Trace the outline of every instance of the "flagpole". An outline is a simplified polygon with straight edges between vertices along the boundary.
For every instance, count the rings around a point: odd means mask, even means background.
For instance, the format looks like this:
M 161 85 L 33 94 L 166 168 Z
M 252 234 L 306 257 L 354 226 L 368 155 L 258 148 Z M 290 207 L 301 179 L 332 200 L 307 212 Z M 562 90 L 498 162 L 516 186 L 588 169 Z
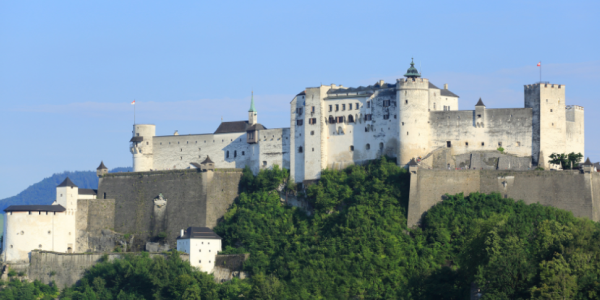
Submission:
M 542 69 L 541 60 L 540 63 L 540 83 L 542 82 L 541 78 L 542 80 Z
M 136 117 L 135 119 L 136 115 L 136 111 L 135 106 L 136 108 L 135 101 L 134 99 L 134 126 L 136 122 Z

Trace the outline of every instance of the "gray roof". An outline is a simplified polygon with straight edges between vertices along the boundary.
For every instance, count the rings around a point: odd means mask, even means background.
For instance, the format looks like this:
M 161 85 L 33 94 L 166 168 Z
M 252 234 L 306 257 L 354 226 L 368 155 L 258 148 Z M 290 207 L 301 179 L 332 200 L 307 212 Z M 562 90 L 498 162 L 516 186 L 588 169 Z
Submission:
M 600 162 L 596 162 L 598 163 L 594 163 L 594 165 L 596 168 L 596 169 L 600 170 Z
M 296 96 L 305 95 L 306 94 L 304 89 L 302 92 L 296 95 Z
M 78 189 L 78 194 L 87 195 L 97 195 L 97 190 L 91 189 L 80 189 L 82 188 Z
M 103 164 L 103 161 L 101 161 L 101 163 L 97 169 L 97 170 L 106 169 L 108 168 Z
M 246 131 L 261 130 L 266 129 L 262 124 L 258 123 L 247 127 Z
M 328 90 L 327 94 L 340 94 L 353 93 L 365 91 L 367 93 L 372 93 L 376 90 L 381 89 L 395 88 L 396 86 L 395 84 L 385 83 L 383 85 L 379 85 L 379 83 L 375 83 L 377 84 L 373 85 L 365 86 L 367 87 L 360 86 L 356 88 L 346 88 L 332 89 Z
M 62 183 L 57 186 L 58 187 L 77 187 L 70 179 L 68 176 Z
M 485 108 L 485 106 L 482 101 L 481 99 L 481 97 L 475 106 L 484 106 Z
M 431 89 L 440 89 L 440 96 L 455 97 L 457 97 L 458 99 L 459 96 L 450 91 L 451 90 L 445 89 L 441 89 L 436 86 L 430 82 L 428 88 Z
M 593 166 L 593 165 L 590 160 L 589 157 L 588 157 L 586 161 L 584 161 L 586 162 L 581 165 L 585 166 Z
M 207 239 L 220 239 L 222 238 L 215 233 L 210 228 L 206 227 L 187 227 L 189 228 L 185 231 L 183 236 L 181 236 L 176 239 L 188 239 L 192 238 Z
M 414 158 L 410 160 L 409 165 L 410 166 L 418 166 L 418 165 L 415 160 Z
M 213 163 L 214 163 L 209 157 L 207 154 L 207 158 L 200 164 Z
M 201 168 L 200 164 L 193 162 L 189 164 L 191 164 L 191 165 L 198 169 L 202 169 Z
M 222 122 L 215 132 L 213 133 L 217 134 L 224 133 L 245 132 L 248 126 L 248 121 L 234 121 L 232 122 Z
M 5 212 L 14 211 L 39 211 L 58 212 L 63 212 L 67 209 L 61 205 L 11 205 L 4 210 Z
M 449 90 L 447 89 L 442 89 L 440 92 L 441 97 L 442 96 L 455 97 L 458 97 L 456 98 L 460 97 Z
M 137 137 L 132 137 L 130 140 L 130 142 L 139 142 L 143 141 L 143 137 L 135 136 Z

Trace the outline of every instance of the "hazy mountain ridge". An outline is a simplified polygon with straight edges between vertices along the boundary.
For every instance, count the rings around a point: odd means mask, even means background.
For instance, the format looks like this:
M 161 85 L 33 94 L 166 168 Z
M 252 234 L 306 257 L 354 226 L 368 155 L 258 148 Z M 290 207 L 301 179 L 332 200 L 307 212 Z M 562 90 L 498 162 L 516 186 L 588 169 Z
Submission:
M 61 173 L 56 173 L 49 177 L 45 178 L 39 182 L 33 184 L 18 194 L 17 195 L 0 200 L 0 213 L 3 213 L 6 208 L 11 205 L 46 205 L 50 204 L 55 200 L 56 194 L 56 186 L 60 184 L 67 176 L 80 188 L 97 189 L 98 185 L 98 179 L 95 171 L 66 171 Z M 109 171 L 110 173 L 121 172 L 132 172 L 132 167 L 119 167 Z

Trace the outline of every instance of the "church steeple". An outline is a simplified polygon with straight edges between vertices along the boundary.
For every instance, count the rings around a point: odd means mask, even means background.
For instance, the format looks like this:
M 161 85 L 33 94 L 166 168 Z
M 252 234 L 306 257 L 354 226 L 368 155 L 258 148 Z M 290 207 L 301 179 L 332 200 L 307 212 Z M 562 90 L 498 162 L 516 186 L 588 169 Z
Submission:
M 251 99 L 251 104 L 250 108 L 248 112 L 248 121 L 249 125 L 253 125 L 257 123 L 257 111 L 255 108 L 253 97 L 253 92 L 252 90 Z
M 421 75 L 418 71 L 414 66 L 414 59 L 411 58 L 411 67 L 408 69 L 406 74 L 404 74 L 405 77 L 410 78 L 416 78 L 421 77 Z
M 249 111 L 250 112 L 257 112 L 255 108 L 253 97 L 253 92 L 252 90 L 251 99 L 251 105 Z

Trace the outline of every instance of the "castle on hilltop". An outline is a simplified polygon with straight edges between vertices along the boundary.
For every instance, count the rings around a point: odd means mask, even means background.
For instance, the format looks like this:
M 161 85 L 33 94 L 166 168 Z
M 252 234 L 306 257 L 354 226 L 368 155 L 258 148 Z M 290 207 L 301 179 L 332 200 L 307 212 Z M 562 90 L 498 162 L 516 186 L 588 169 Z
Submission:
M 403 78 L 393 83 L 378 82 L 372 86 L 352 88 L 333 85 L 306 88 L 291 101 L 289 128 L 268 129 L 258 122 L 258 114 L 252 98 L 247 121 L 222 122 L 213 134 L 155 136 L 155 125 L 135 124 L 130 145 L 135 172 L 192 168 L 209 157 L 216 168 L 242 168 L 248 165 L 255 173 L 262 168 L 269 168 L 276 164 L 290 170 L 296 183 L 319 179 L 322 169 L 343 167 L 372 160 L 382 155 L 396 158 L 399 165 L 406 165 L 413 159 L 420 162 L 437 150 L 444 150 L 451 158 L 476 152 L 495 152 L 502 147 L 502 153 L 513 157 L 504 167 L 510 169 L 527 169 L 533 166 L 548 166 L 549 155 L 553 153 L 584 153 L 584 111 L 582 106 L 566 105 L 564 85 L 541 82 L 524 86 L 524 108 L 488 109 L 480 98 L 473 110 L 459 110 L 459 96 L 450 91 L 447 84 L 440 88 L 422 77 L 412 62 Z M 443 163 L 429 162 L 428 167 L 460 167 L 455 159 L 445 159 Z M 466 164 L 460 163 L 461 167 L 473 167 L 475 159 L 469 157 Z

